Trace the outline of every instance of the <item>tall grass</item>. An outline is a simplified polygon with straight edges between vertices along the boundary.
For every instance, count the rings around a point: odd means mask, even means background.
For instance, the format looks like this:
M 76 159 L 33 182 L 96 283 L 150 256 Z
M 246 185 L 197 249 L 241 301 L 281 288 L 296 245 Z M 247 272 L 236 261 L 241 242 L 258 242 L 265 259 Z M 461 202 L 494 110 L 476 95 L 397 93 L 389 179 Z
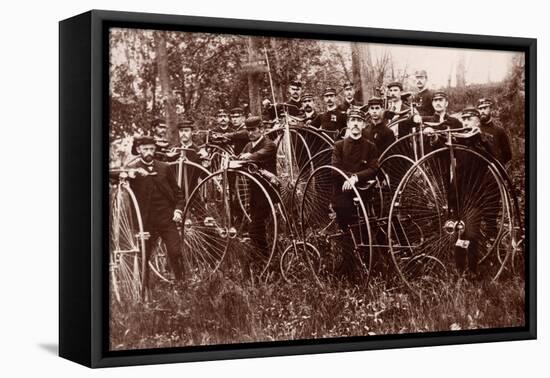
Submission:
M 159 284 L 153 289 L 151 302 L 145 304 L 123 305 L 113 302 L 110 324 L 111 349 L 116 350 L 272 341 L 439 331 L 523 326 L 525 322 L 524 281 L 518 277 L 507 277 L 495 283 L 485 280 L 471 280 L 457 276 L 439 283 L 436 291 L 421 298 L 400 287 L 390 287 L 383 279 L 375 278 L 367 285 L 355 285 L 343 280 L 330 280 L 322 289 L 311 280 L 291 284 L 275 278 L 268 281 L 248 280 L 237 282 L 220 273 L 208 279 L 190 279 L 179 285 Z

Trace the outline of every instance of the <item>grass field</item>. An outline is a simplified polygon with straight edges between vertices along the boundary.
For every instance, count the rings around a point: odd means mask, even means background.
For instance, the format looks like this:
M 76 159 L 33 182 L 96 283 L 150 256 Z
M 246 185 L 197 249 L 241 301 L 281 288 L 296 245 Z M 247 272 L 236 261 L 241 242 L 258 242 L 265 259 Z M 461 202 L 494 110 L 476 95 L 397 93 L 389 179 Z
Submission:
M 111 349 L 117 350 L 266 341 L 358 336 L 523 326 L 525 322 L 524 281 L 516 276 L 506 276 L 494 284 L 486 280 L 471 280 L 457 276 L 436 285 L 437 290 L 421 299 L 401 287 L 391 287 L 380 278 L 374 278 L 366 285 L 351 284 L 344 280 L 331 280 L 322 289 L 311 281 L 290 284 L 276 277 L 264 282 L 253 279 L 237 282 L 219 273 L 207 279 L 190 279 L 178 285 L 160 283 L 154 287 L 151 301 L 146 304 L 124 305 L 112 301 L 110 326 L 111 332 Z

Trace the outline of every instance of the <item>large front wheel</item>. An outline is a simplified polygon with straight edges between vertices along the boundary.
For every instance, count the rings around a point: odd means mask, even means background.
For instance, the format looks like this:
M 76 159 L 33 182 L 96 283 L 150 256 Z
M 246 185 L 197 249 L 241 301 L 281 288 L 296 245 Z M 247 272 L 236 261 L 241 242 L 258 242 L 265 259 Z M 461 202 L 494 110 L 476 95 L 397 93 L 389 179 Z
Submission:
M 251 174 L 237 170 L 230 169 L 214 173 L 205 178 L 193 192 L 184 211 L 183 241 L 184 257 L 191 272 L 197 275 L 209 275 L 219 270 L 229 273 L 239 275 L 252 273 L 260 276 L 265 274 L 271 262 L 277 243 L 278 226 L 275 207 L 265 186 Z
M 109 268 L 112 293 L 119 303 L 136 303 L 142 300 L 143 291 L 145 264 L 145 235 L 137 201 L 133 193 L 126 183 L 121 183 L 111 188 L 110 199 L 110 263 Z
M 500 268 L 499 262 L 489 261 L 481 265 L 482 258 L 496 248 L 497 241 L 509 225 L 509 209 L 505 189 L 499 174 L 489 160 L 478 152 L 459 146 L 441 148 L 429 154 L 413 165 L 403 178 L 395 190 L 388 216 L 388 233 L 390 253 L 398 274 L 409 288 L 419 294 L 427 288 L 436 290 L 441 280 L 451 271 L 465 272 L 494 277 Z

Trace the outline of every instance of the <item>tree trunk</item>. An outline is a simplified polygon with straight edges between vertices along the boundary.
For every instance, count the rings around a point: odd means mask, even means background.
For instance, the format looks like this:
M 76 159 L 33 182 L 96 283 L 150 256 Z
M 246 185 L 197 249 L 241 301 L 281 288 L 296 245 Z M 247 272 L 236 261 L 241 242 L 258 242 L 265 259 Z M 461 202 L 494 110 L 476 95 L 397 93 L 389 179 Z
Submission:
M 248 74 L 249 102 L 249 110 L 252 115 L 261 115 L 260 81 L 260 78 L 258 73 L 252 70 Z M 259 58 L 258 54 L 260 45 L 260 41 L 258 37 L 250 36 L 248 39 L 248 55 L 250 64 L 254 64 L 258 62 Z
M 167 125 L 167 133 L 166 137 L 169 143 L 174 144 L 178 143 L 177 117 L 176 113 L 175 102 L 173 96 L 172 89 L 169 77 L 165 35 L 165 31 L 155 31 L 154 36 L 155 42 L 156 60 L 161 89 L 163 97 L 163 102 Z
M 355 86 L 356 90 L 356 94 L 355 96 L 357 101 L 362 102 L 366 98 L 364 94 L 364 88 L 362 80 L 362 58 L 359 44 L 353 41 L 351 44 L 352 72 L 352 80 Z

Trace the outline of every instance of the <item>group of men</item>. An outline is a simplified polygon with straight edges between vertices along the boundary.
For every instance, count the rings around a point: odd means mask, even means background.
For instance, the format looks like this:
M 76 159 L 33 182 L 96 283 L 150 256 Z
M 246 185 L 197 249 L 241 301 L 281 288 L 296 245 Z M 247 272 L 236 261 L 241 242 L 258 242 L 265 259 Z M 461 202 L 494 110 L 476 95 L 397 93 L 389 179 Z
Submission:
M 346 173 L 348 178 L 335 183 L 335 192 L 332 202 L 340 228 L 346 229 L 351 221 L 351 215 L 355 210 L 351 193 L 353 186 L 364 183 L 375 178 L 378 170 L 378 158 L 395 140 L 408 134 L 421 123 L 429 122 L 443 128 L 477 127 L 481 132 L 488 150 L 500 163 L 505 164 L 511 159 L 510 143 L 505 131 L 495 124 L 491 116 L 493 102 L 486 98 L 479 99 L 477 107 L 468 107 L 462 111 L 462 119 L 455 118 L 448 113 L 449 102 L 447 94 L 442 91 L 433 92 L 427 88 L 427 73 L 423 69 L 414 73 L 418 90 L 414 95 L 404 95 L 402 82 L 393 82 L 387 85 L 387 97 L 371 97 L 364 105 L 357 102 L 353 82 L 347 81 L 342 85 L 343 99 L 338 104 L 336 90 L 330 86 L 321 95 L 326 108 L 321 112 L 316 111 L 314 97 L 310 92 L 302 93 L 303 86 L 299 80 L 293 80 L 288 87 L 289 99 L 283 104 L 271 104 L 267 99 L 263 103 L 262 116 L 246 115 L 242 107 L 229 110 L 221 109 L 216 113 L 216 125 L 210 129 L 217 134 L 225 135 L 239 159 L 253 161 L 258 167 L 276 175 L 276 146 L 264 134 L 266 127 L 273 125 L 276 119 L 284 116 L 295 123 L 319 129 L 332 134 L 336 141 L 333 149 L 332 164 Z M 192 135 L 195 123 L 187 119 L 178 123 L 180 142 L 179 146 L 170 146 L 165 142 L 166 122 L 157 119 L 152 125 L 153 135 L 136 138 L 132 151 L 140 157 L 129 167 L 133 170 L 131 185 L 135 192 L 144 221 L 144 227 L 151 235 L 149 246 L 160 236 L 167 246 L 169 260 L 177 279 L 183 279 L 184 271 L 176 222 L 181 222 L 183 208 L 185 200 L 176 180 L 168 174 L 167 165 L 154 156 L 162 156 L 164 160 L 178 159 L 183 153 L 190 161 L 199 162 L 204 153 L 193 144 Z M 260 249 L 265 248 L 265 206 L 253 206 L 251 237 Z M 397 127 L 389 128 L 393 122 Z

